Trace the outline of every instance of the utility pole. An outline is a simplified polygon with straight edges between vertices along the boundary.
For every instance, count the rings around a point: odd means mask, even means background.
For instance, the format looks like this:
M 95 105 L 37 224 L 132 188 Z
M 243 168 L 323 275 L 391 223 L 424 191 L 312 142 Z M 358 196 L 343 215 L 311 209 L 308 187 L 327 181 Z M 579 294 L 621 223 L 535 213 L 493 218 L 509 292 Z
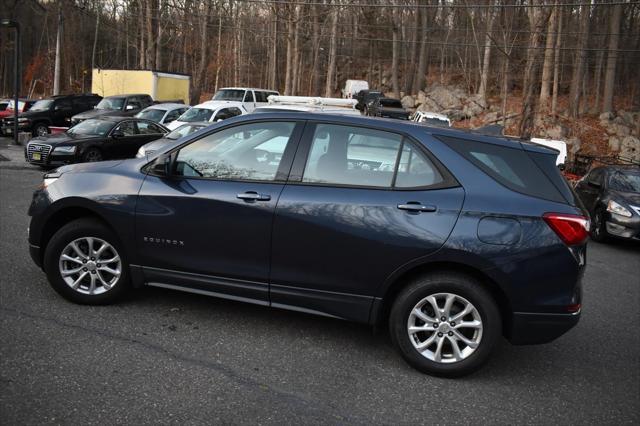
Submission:
M 92 73 L 95 66 L 95 58 L 97 45 L 97 41 L 99 32 L 100 16 L 101 14 L 99 9 L 96 13 L 96 23 L 92 53 L 91 67 Z
M 63 22 L 62 11 L 63 10 L 59 9 L 58 14 L 58 27 L 56 45 L 55 61 L 54 78 L 54 82 L 53 95 L 60 95 L 60 72 L 61 52 L 61 48 L 62 28 Z

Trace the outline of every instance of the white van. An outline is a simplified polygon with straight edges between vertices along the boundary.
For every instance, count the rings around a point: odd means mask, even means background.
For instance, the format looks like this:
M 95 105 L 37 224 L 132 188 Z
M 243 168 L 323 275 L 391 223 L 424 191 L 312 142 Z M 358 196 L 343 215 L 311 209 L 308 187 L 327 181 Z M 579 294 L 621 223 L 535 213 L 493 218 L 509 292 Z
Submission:
M 539 138 L 532 138 L 531 142 L 548 147 L 552 148 L 559 151 L 559 154 L 556 160 L 556 166 L 564 165 L 566 161 L 567 153 L 567 147 L 566 142 L 560 140 L 556 140 Z
M 367 81 L 361 80 L 352 80 L 350 79 L 345 82 L 344 90 L 343 88 L 342 93 L 343 98 L 347 98 L 349 99 L 353 98 L 362 90 L 369 90 L 369 85 Z
M 268 97 L 271 95 L 280 95 L 277 91 L 263 89 L 253 88 L 230 87 L 228 88 L 222 88 L 217 91 L 213 97 L 211 102 L 227 102 L 229 101 L 242 103 L 244 109 L 248 112 L 252 112 L 256 107 L 266 105 L 268 104 Z

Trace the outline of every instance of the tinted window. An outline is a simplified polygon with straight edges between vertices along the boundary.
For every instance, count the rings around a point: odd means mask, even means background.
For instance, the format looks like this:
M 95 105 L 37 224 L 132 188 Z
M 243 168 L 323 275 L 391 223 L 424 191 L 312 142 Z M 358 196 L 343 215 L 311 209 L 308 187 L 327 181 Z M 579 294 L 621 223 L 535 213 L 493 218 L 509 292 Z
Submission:
M 141 121 L 137 123 L 137 125 L 139 134 L 161 134 L 165 132 L 158 126 L 152 123 Z
M 601 169 L 595 169 L 590 172 L 588 179 L 589 182 L 601 185 L 603 184 L 604 169 L 599 168 Z
M 326 124 L 319 124 L 316 128 L 313 138 L 303 177 L 303 182 L 339 184 L 380 187 L 391 187 L 396 162 L 402 139 L 401 136 L 391 133 L 368 129 Z
M 236 115 L 232 110 L 231 108 L 223 108 L 217 112 L 214 118 L 214 121 L 223 120 L 230 118 Z
M 126 136 L 132 136 L 136 134 L 136 132 L 135 123 L 131 121 L 127 121 L 120 124 L 114 129 L 114 132 L 121 132 Z
M 166 112 L 165 110 L 158 109 L 152 108 L 154 109 L 147 109 L 140 112 L 135 115 L 136 118 L 141 118 L 150 120 L 158 122 L 162 119 Z
M 179 121 L 186 122 L 198 122 L 209 121 L 213 113 L 213 109 L 203 108 L 191 108 L 179 117 Z
M 295 123 L 279 122 L 253 123 L 229 128 L 204 137 L 188 145 L 179 151 L 177 159 L 177 173 L 186 176 L 194 176 L 228 180 L 253 180 L 270 181 L 275 180 L 279 165 L 285 148 L 295 127 Z
M 511 148 L 493 144 L 464 139 L 445 136 L 436 136 L 441 140 L 496 181 L 512 190 L 532 196 L 560 202 L 566 202 L 559 191 L 538 167 L 523 149 Z
M 249 90 L 245 92 L 244 100 L 242 101 L 247 102 L 254 102 L 253 95 L 252 91 Z
M 243 101 L 245 94 L 245 90 L 237 89 L 224 89 L 219 91 L 214 95 L 213 100 L 239 101 Z
M 439 184 L 444 181 L 443 177 L 427 157 L 409 144 L 405 143 L 402 150 L 395 183 L 396 187 L 404 188 L 413 187 L 421 187 Z
M 120 110 L 124 107 L 125 98 L 119 97 L 114 98 L 105 98 L 100 101 L 97 105 L 96 109 L 111 110 Z
M 391 99 L 381 99 L 380 101 L 380 105 L 384 107 L 399 108 L 403 108 L 401 103 L 399 100 Z

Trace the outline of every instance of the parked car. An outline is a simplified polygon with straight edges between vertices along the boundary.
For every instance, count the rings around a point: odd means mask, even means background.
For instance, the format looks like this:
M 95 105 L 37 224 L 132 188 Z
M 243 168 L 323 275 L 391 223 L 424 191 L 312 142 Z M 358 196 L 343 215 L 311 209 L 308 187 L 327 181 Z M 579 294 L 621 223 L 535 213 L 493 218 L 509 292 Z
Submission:
M 154 104 L 146 108 L 134 115 L 137 118 L 149 119 L 160 124 L 166 125 L 176 120 L 181 115 L 189 109 L 189 106 L 177 103 L 157 103 L 159 104 Z
M 359 116 L 360 114 L 355 108 L 356 101 L 351 99 L 295 96 L 269 96 L 269 105 L 256 108 L 253 113 L 292 111 L 323 113 L 328 114 L 355 115 Z
M 355 97 L 357 103 L 355 108 L 367 115 L 368 107 L 376 98 L 385 97 L 383 93 L 379 91 L 365 90 L 361 90 Z
M 533 144 L 398 121 L 323 114 L 281 112 L 245 115 L 217 123 L 167 146 L 153 157 L 117 162 L 66 166 L 46 175 L 42 187 L 35 192 L 30 209 L 29 245 L 33 261 L 44 269 L 53 288 L 66 299 L 80 304 L 103 304 L 118 301 L 130 288 L 145 285 L 185 291 L 378 325 L 389 324 L 391 339 L 407 362 L 423 372 L 446 376 L 464 375 L 478 369 L 488 358 L 502 333 L 515 344 L 543 343 L 555 339 L 574 326 L 580 318 L 582 285 L 589 221 L 555 164 L 555 151 Z
M 549 147 L 558 151 L 558 154 L 556 158 L 556 165 L 563 169 L 566 161 L 567 153 L 567 143 L 561 140 L 556 140 L 540 138 L 532 138 L 531 141 L 538 144 Z
M 367 108 L 369 117 L 370 116 L 391 118 L 405 120 L 409 120 L 409 112 L 402 105 L 401 101 L 397 99 L 381 97 L 374 100 Z
M 234 102 L 241 103 L 242 109 L 247 113 L 253 112 L 254 109 L 259 106 L 263 106 L 268 104 L 268 97 L 272 95 L 279 95 L 279 92 L 271 90 L 252 88 L 241 88 L 231 87 L 229 88 L 223 88 L 217 91 L 215 95 L 212 98 L 212 102 L 218 102 L 221 106 L 226 102 Z
M 110 159 L 133 158 L 140 147 L 149 142 L 164 136 L 168 130 L 160 124 L 147 120 L 128 117 L 118 117 L 108 116 L 83 121 L 63 133 L 49 135 L 35 138 L 28 142 L 24 151 L 26 162 L 45 167 L 52 167 L 81 162 L 94 162 Z
M 156 152 L 162 149 L 171 143 L 179 139 L 213 124 L 209 122 L 195 122 L 184 124 L 164 136 L 164 137 L 148 143 L 141 147 L 136 154 L 136 158 L 142 158 L 144 157 L 148 158 Z
M 153 104 L 153 99 L 148 94 L 130 94 L 124 95 L 109 96 L 102 99 L 93 109 L 73 116 L 71 121 L 73 125 L 90 118 L 96 118 L 106 116 L 133 116 L 145 108 Z
M 353 98 L 361 91 L 365 90 L 369 90 L 369 85 L 367 81 L 363 80 L 359 80 L 347 79 L 344 87 L 342 90 L 342 94 L 343 98 L 347 98 L 349 99 Z
M 239 115 L 247 114 L 242 102 L 223 101 L 225 102 L 215 101 L 208 101 L 191 108 L 175 120 L 167 125 L 170 130 L 174 130 L 186 123 L 201 122 L 217 122 Z
M 32 99 L 18 99 L 18 111 L 19 113 L 28 111 L 37 101 Z M 14 104 L 15 104 L 14 100 L 9 100 L 5 109 L 0 111 L 0 119 L 4 119 L 4 118 L 13 116 L 15 115 L 14 110 L 15 112 Z
M 602 166 L 593 169 L 576 183 L 576 191 L 592 218 L 591 238 L 597 241 L 604 241 L 611 237 L 632 240 L 640 240 L 640 166 Z
M 412 121 L 430 126 L 441 127 L 451 127 L 451 121 L 446 115 L 432 112 L 422 111 L 416 111 L 412 117 Z
M 84 94 L 80 95 L 60 95 L 36 101 L 29 110 L 20 114 L 18 118 L 18 127 L 20 131 L 26 131 L 31 132 L 35 136 L 43 136 L 49 134 L 49 126 L 68 127 L 71 125 L 71 117 L 77 114 L 90 109 L 100 102 L 100 96 L 93 94 Z M 8 117 L 3 120 L 3 132 L 7 134 L 12 134 L 14 117 Z

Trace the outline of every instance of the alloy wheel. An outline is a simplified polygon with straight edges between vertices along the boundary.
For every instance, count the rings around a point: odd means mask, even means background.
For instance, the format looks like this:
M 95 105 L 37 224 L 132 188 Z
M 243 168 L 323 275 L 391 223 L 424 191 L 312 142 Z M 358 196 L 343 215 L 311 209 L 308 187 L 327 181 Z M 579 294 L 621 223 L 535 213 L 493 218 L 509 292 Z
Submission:
M 36 132 L 37 136 L 46 136 L 48 133 L 47 127 L 43 125 L 39 125 L 38 127 L 37 125 Z
M 449 293 L 438 293 L 426 297 L 418 302 L 411 311 L 407 323 L 407 332 L 412 345 L 421 355 L 430 360 L 439 363 L 453 363 L 461 361 L 472 355 L 480 345 L 483 333 L 483 325 L 481 317 L 477 309 L 466 299 L 458 295 Z
M 101 239 L 94 237 L 82 237 L 71 242 L 62 250 L 59 260 L 59 271 L 65 283 L 78 293 L 90 295 L 99 295 L 111 290 L 119 281 L 122 271 L 122 262 L 120 256 L 112 245 Z

